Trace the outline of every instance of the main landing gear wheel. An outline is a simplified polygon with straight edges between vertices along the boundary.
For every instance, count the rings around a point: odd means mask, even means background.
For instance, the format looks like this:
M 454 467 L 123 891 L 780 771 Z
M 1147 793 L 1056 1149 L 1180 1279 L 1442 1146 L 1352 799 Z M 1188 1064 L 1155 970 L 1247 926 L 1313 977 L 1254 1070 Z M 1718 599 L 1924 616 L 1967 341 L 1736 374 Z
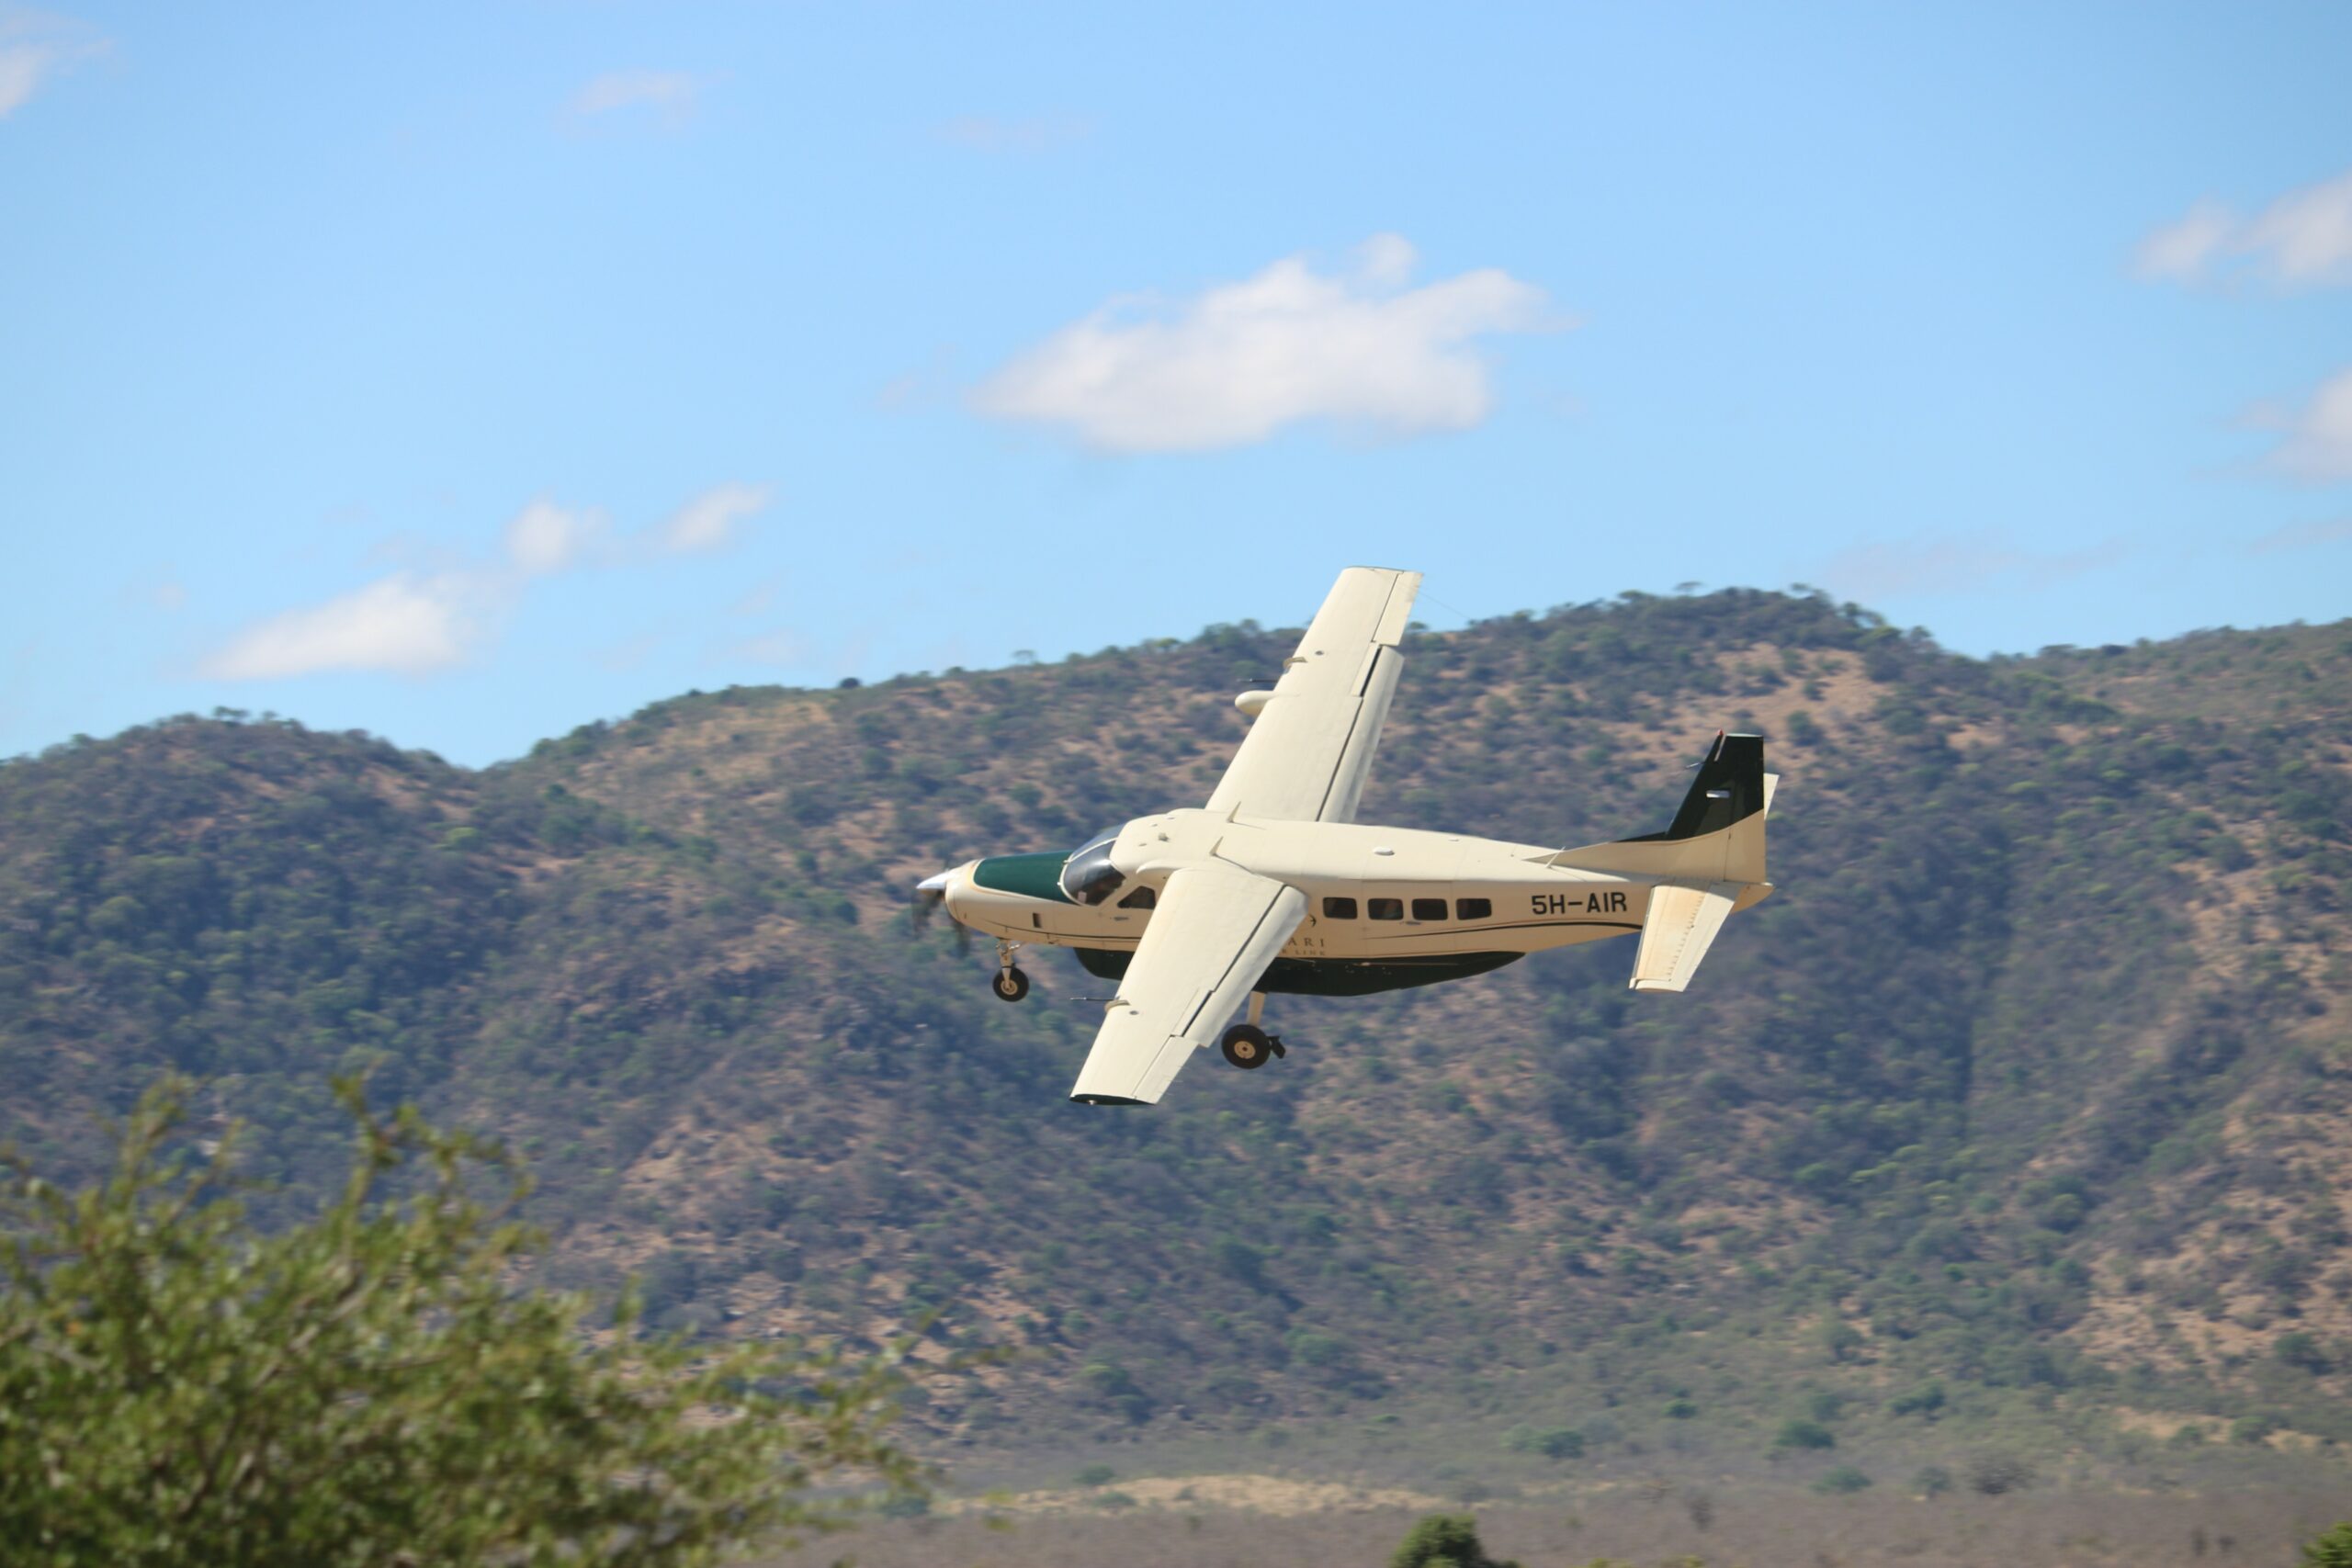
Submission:
M 1272 1056 L 1282 1053 L 1282 1047 L 1261 1030 L 1251 1024 L 1236 1024 L 1225 1032 L 1220 1043 L 1221 1053 L 1230 1065 L 1246 1070 L 1260 1067 Z
M 1008 1002 L 1020 1002 L 1030 991 L 1030 982 L 1025 973 L 1016 966 L 1008 966 L 1001 971 L 991 981 L 991 988 L 997 997 Z

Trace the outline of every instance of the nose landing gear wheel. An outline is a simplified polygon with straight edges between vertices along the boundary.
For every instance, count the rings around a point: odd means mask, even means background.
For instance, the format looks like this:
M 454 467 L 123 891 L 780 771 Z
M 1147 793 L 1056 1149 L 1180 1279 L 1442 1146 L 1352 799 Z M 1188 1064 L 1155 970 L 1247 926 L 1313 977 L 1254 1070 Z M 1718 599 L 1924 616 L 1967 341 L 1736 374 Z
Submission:
M 1264 1032 L 1250 1024 L 1236 1024 L 1225 1032 L 1220 1043 L 1221 1053 L 1229 1064 L 1241 1069 L 1254 1069 L 1262 1066 L 1275 1052 L 1274 1044 Z
M 1018 1002 L 1026 997 L 1030 988 L 1030 982 L 1024 972 L 1015 966 L 1007 966 L 991 980 L 991 988 L 997 997 L 1008 1002 Z

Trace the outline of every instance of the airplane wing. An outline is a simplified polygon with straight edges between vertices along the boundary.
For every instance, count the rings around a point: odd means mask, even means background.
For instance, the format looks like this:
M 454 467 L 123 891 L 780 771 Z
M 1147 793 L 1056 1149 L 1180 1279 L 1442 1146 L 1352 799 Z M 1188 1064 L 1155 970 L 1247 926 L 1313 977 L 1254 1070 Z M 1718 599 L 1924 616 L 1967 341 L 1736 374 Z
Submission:
M 1283 884 L 1217 861 L 1176 871 L 1169 878 L 1070 1096 L 1089 1103 L 1156 1103 L 1195 1049 L 1211 1043 L 1295 931 L 1306 910 L 1306 896 Z
M 1254 721 L 1250 730 L 1207 804 L 1210 810 L 1273 819 L 1343 822 L 1352 820 L 1401 666 L 1399 648 L 1421 579 L 1420 572 L 1355 567 L 1343 570 Z

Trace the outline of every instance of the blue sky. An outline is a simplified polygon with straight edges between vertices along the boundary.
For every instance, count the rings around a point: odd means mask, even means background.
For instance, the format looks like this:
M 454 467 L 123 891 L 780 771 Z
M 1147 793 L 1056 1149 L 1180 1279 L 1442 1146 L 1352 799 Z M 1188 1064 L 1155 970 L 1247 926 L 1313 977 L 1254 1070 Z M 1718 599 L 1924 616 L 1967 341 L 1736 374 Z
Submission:
M 1822 585 L 1974 653 L 2352 615 L 2352 7 L 2312 6 L 1046 8 L 546 3 L 0 10 L 0 755 L 219 704 L 371 731 L 477 764 L 682 690 L 1047 659 L 1241 619 L 1299 625 L 1346 562 L 1420 567 L 1430 625 L 1679 584 Z

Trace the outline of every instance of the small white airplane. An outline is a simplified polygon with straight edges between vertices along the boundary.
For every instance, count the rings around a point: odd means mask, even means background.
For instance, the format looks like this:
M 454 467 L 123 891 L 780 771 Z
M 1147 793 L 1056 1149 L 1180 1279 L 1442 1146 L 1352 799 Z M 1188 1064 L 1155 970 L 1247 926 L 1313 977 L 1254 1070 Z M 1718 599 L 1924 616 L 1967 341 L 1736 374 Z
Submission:
M 918 896 L 998 942 L 997 996 L 1019 1002 L 1030 984 L 1013 958 L 1023 945 L 1071 947 L 1091 974 L 1121 982 L 1069 1098 L 1089 1104 L 1156 1103 L 1193 1051 L 1216 1042 L 1233 1066 L 1254 1069 L 1286 1049 L 1260 1027 L 1268 993 L 1356 996 L 1480 975 L 1534 952 L 1639 931 L 1632 989 L 1683 991 L 1727 916 L 1767 897 L 1765 823 L 1777 777 L 1764 772 L 1761 737 L 1718 734 L 1670 827 L 1659 834 L 1569 850 L 1352 821 L 1396 684 L 1419 572 L 1352 567 L 1343 571 L 1274 686 L 1235 698 L 1254 723 L 1205 807 L 1135 818 L 1069 852 L 986 856 L 923 880 Z M 1247 998 L 1247 1021 L 1221 1028 Z

